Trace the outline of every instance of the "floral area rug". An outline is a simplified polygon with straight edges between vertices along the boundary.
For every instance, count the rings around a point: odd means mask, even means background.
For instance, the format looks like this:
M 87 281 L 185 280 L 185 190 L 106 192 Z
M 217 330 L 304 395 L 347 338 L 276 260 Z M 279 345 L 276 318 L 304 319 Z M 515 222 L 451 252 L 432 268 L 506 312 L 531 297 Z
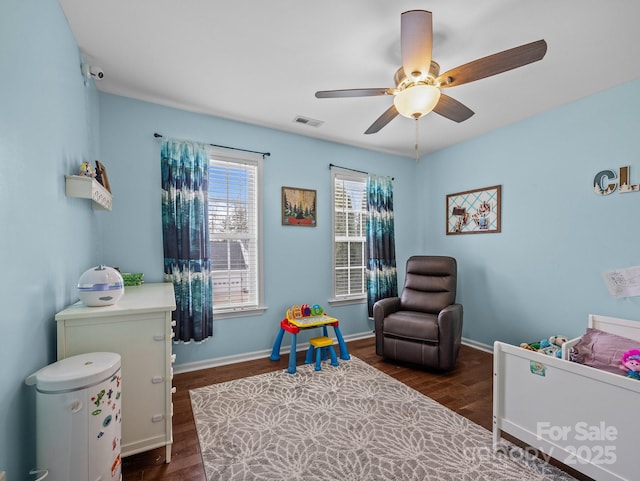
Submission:
M 314 371 L 314 364 L 298 366 L 297 373 L 292 375 L 283 370 L 190 390 L 190 395 L 207 481 L 416 481 L 543 480 L 568 481 L 574 478 L 512 446 L 500 454 L 492 451 L 492 437 L 490 432 L 353 356 L 350 361 L 341 361 L 337 368 L 324 363 L 321 371 Z

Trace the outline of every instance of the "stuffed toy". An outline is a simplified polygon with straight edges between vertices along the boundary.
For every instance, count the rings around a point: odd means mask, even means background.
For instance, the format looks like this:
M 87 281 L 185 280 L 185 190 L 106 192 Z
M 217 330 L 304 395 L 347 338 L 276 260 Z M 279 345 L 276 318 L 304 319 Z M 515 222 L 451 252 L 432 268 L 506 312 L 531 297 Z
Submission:
M 544 339 L 538 343 L 539 347 L 537 351 L 543 354 L 560 358 L 561 356 L 561 351 L 558 346 L 550 342 L 550 340 Z
M 568 341 L 568 337 L 557 335 L 549 337 L 549 341 L 550 347 L 555 348 L 554 351 L 549 355 L 554 355 L 558 358 L 562 358 L 562 344 Z
M 627 373 L 627 377 L 635 379 L 640 380 L 640 350 L 636 349 L 631 350 L 627 351 L 621 356 L 621 363 L 619 367 Z
M 555 345 L 562 348 L 562 344 L 568 341 L 568 337 L 562 336 L 557 335 L 555 336 L 551 336 L 549 339 L 550 344 Z
M 562 354 L 562 353 L 561 349 L 554 345 L 549 345 L 537 351 L 547 355 L 559 358 L 561 358 Z
M 548 339 L 544 339 L 538 342 L 530 343 L 522 343 L 518 346 L 528 350 L 540 352 L 544 354 L 560 358 L 562 357 L 562 344 L 568 340 L 567 337 L 556 335 L 557 336 L 552 336 Z

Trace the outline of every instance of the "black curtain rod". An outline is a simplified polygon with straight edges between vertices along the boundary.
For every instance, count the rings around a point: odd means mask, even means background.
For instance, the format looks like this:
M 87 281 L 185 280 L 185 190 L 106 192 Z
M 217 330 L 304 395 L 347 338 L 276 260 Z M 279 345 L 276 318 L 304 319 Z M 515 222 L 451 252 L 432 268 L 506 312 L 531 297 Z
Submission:
M 233 147 L 208 143 L 209 146 L 221 148 L 233 150 L 245 152 L 259 154 L 263 156 L 271 156 L 270 152 L 263 152 Z M 158 139 L 159 138 L 163 138 L 164 136 L 163 135 L 158 133 L 154 133 L 154 137 Z
M 363 171 L 345 167 L 339 166 L 335 164 L 330 163 L 329 166 L 330 168 L 335 167 L 343 169 L 348 170 L 355 172 L 366 174 L 368 175 L 368 172 Z
M 329 166 L 330 168 L 335 167 L 339 168 L 356 172 L 366 174 L 368 175 L 370 173 L 363 171 L 345 167 L 343 167 L 330 163 Z M 391 177 L 392 180 L 395 180 L 394 177 Z

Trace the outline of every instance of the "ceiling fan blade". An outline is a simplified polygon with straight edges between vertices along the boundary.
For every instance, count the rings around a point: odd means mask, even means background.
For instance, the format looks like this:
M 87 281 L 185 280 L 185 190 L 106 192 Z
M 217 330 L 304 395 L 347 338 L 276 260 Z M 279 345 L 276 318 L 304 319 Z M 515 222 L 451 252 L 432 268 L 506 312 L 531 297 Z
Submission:
M 534 42 L 510 49 L 485 57 L 470 62 L 452 69 L 439 76 L 437 80 L 442 88 L 457 86 L 508 71 L 540 60 L 545 56 L 547 49 L 547 43 L 543 40 L 539 40 Z
M 355 97 L 380 96 L 385 95 L 391 95 L 390 89 L 386 88 L 365 88 L 363 89 L 347 89 L 339 90 L 317 91 L 315 94 L 316 98 L 332 98 Z
M 438 103 L 433 110 L 436 113 L 444 117 L 459 123 L 468 119 L 475 114 L 473 111 L 460 102 L 446 95 L 441 93 Z
M 431 62 L 433 30 L 432 23 L 432 12 L 421 10 L 411 10 L 401 14 L 401 46 L 402 64 L 404 72 L 407 78 L 425 78 L 428 74 Z
M 399 114 L 394 104 L 391 107 L 384 112 L 365 132 L 365 134 L 372 134 L 378 132 Z

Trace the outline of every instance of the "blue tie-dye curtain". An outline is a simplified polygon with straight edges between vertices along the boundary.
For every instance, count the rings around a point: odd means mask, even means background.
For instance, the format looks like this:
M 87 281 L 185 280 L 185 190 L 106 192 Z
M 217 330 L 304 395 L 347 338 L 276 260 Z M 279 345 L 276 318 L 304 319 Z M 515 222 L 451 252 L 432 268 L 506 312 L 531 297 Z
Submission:
M 368 213 L 366 225 L 366 250 L 368 316 L 373 317 L 373 305 L 377 300 L 398 295 L 394 231 L 393 191 L 391 178 L 370 175 L 367 179 L 367 205 Z
M 161 148 L 162 214 L 165 280 L 173 283 L 177 306 L 172 318 L 176 321 L 175 340 L 186 341 L 203 341 L 212 335 L 213 323 L 212 283 L 208 222 L 208 175 L 209 157 L 205 146 L 197 143 L 165 139 Z

